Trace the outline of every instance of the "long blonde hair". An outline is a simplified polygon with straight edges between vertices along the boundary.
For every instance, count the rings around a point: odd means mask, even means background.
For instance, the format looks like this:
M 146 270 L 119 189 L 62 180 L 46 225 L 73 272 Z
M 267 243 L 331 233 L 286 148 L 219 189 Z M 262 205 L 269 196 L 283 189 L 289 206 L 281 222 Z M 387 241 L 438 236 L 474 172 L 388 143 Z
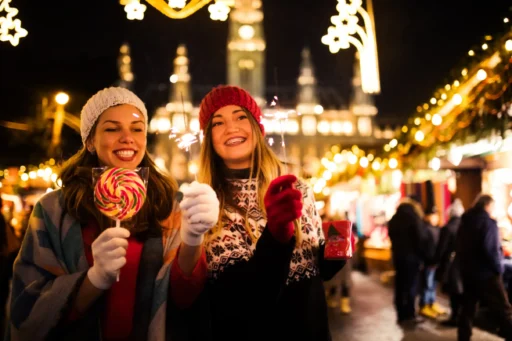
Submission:
M 212 237 L 222 229 L 224 215 L 224 209 L 227 204 L 240 211 L 230 200 L 232 196 L 228 180 L 225 176 L 227 168 L 222 159 L 214 150 L 212 136 L 212 120 L 210 120 L 205 130 L 203 142 L 201 146 L 200 157 L 200 164 L 198 176 L 198 181 L 210 185 L 215 191 L 218 197 L 220 204 L 220 215 L 217 225 L 210 232 L 208 237 Z M 258 196 L 258 204 L 266 219 L 266 214 L 264 202 L 264 197 L 270 182 L 283 173 L 283 164 L 277 157 L 270 147 L 265 142 L 264 137 L 256 121 L 250 112 L 243 108 L 242 109 L 247 115 L 251 126 L 252 134 L 255 145 L 253 153 L 251 154 L 250 173 L 249 179 L 257 179 L 256 185 Z M 257 238 L 253 233 L 248 221 L 249 215 L 249 211 L 245 211 L 244 228 L 254 242 Z M 297 241 L 299 240 L 300 230 L 296 225 L 296 235 Z

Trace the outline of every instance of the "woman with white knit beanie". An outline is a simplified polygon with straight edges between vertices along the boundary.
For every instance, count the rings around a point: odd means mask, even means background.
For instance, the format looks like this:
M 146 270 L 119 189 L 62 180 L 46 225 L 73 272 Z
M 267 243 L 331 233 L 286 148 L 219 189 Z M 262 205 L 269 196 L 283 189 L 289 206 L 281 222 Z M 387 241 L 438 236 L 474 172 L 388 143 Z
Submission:
M 12 291 L 11 316 L 8 340 L 168 340 L 192 340 L 192 333 L 208 329 L 194 327 L 186 330 L 189 325 L 180 317 L 191 316 L 186 310 L 197 303 L 206 278 L 206 261 L 202 243 L 204 234 L 217 223 L 219 208 L 217 196 L 210 186 L 195 182 L 184 191 L 184 197 L 180 205 L 174 200 L 177 189 L 176 181 L 158 171 L 147 150 L 148 115 L 144 103 L 132 92 L 124 88 L 112 87 L 99 91 L 87 101 L 81 112 L 81 132 L 83 147 L 61 166 L 62 188 L 47 194 L 35 205 L 20 252 L 15 262 Z M 133 169 L 148 166 L 147 198 L 142 208 L 131 221 L 122 223 L 122 228 L 112 228 L 113 223 L 96 209 L 93 198 L 92 168 L 101 166 Z M 204 340 L 205 336 L 197 335 L 195 339 Z

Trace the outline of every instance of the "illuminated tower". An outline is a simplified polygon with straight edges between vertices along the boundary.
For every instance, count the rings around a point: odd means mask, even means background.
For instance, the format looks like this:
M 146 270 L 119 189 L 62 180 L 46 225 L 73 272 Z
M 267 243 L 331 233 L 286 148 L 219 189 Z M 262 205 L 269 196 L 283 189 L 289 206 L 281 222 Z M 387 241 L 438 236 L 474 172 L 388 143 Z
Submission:
M 236 0 L 235 9 L 230 13 L 229 22 L 229 32 L 227 50 L 227 78 L 228 84 L 240 86 L 250 92 L 257 102 L 261 105 L 265 102 L 265 50 L 266 46 L 263 29 L 263 14 L 260 0 Z

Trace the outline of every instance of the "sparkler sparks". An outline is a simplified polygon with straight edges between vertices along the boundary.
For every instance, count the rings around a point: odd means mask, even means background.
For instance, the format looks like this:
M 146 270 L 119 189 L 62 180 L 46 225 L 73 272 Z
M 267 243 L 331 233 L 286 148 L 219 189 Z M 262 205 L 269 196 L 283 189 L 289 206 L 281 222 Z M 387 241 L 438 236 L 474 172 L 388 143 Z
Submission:
M 270 119 L 278 122 L 280 127 L 281 143 L 282 150 L 285 167 L 287 168 L 287 163 L 286 146 L 284 136 L 284 132 L 286 128 L 286 123 L 288 119 L 291 115 L 300 115 L 296 111 L 292 110 L 284 111 L 278 109 L 279 105 L 278 106 L 279 101 L 277 96 L 274 96 L 269 106 L 277 109 L 271 113 L 266 113 L 264 116 Z M 273 139 L 271 146 L 274 142 Z M 270 144 L 270 139 L 269 142 Z
M 171 127 L 169 137 L 171 139 L 175 139 L 178 148 L 186 151 L 189 155 L 189 162 L 192 158 L 191 146 L 195 143 L 199 141 L 198 134 L 199 136 L 199 132 L 192 131 L 187 121 L 187 116 L 186 112 L 183 98 L 183 94 L 181 94 L 181 98 L 183 109 L 182 113 L 184 122 L 183 128 L 184 132 L 180 132 L 176 127 Z M 197 174 L 194 172 L 194 176 L 197 182 Z
M 191 133 L 192 132 L 188 132 L 183 134 L 178 138 L 176 140 L 178 148 L 186 150 L 187 152 L 190 150 L 190 146 L 198 141 L 197 134 Z

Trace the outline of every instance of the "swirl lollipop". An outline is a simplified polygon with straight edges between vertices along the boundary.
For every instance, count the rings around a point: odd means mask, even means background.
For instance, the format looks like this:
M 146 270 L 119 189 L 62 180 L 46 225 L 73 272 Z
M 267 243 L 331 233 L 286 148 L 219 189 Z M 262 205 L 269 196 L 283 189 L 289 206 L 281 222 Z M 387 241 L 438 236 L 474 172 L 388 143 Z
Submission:
M 135 171 L 116 167 L 105 171 L 98 180 L 95 186 L 94 195 L 94 201 L 96 206 L 100 212 L 116 221 L 116 227 L 120 228 L 120 221 L 132 218 L 142 207 L 146 198 L 146 188 L 142 179 Z
M 146 189 L 143 181 L 135 171 L 121 168 L 111 168 L 102 174 L 95 186 L 94 199 L 96 207 L 105 215 L 116 220 L 116 226 L 120 224 L 120 221 L 128 219 L 132 217 L 140 210 L 144 203 L 146 196 Z

